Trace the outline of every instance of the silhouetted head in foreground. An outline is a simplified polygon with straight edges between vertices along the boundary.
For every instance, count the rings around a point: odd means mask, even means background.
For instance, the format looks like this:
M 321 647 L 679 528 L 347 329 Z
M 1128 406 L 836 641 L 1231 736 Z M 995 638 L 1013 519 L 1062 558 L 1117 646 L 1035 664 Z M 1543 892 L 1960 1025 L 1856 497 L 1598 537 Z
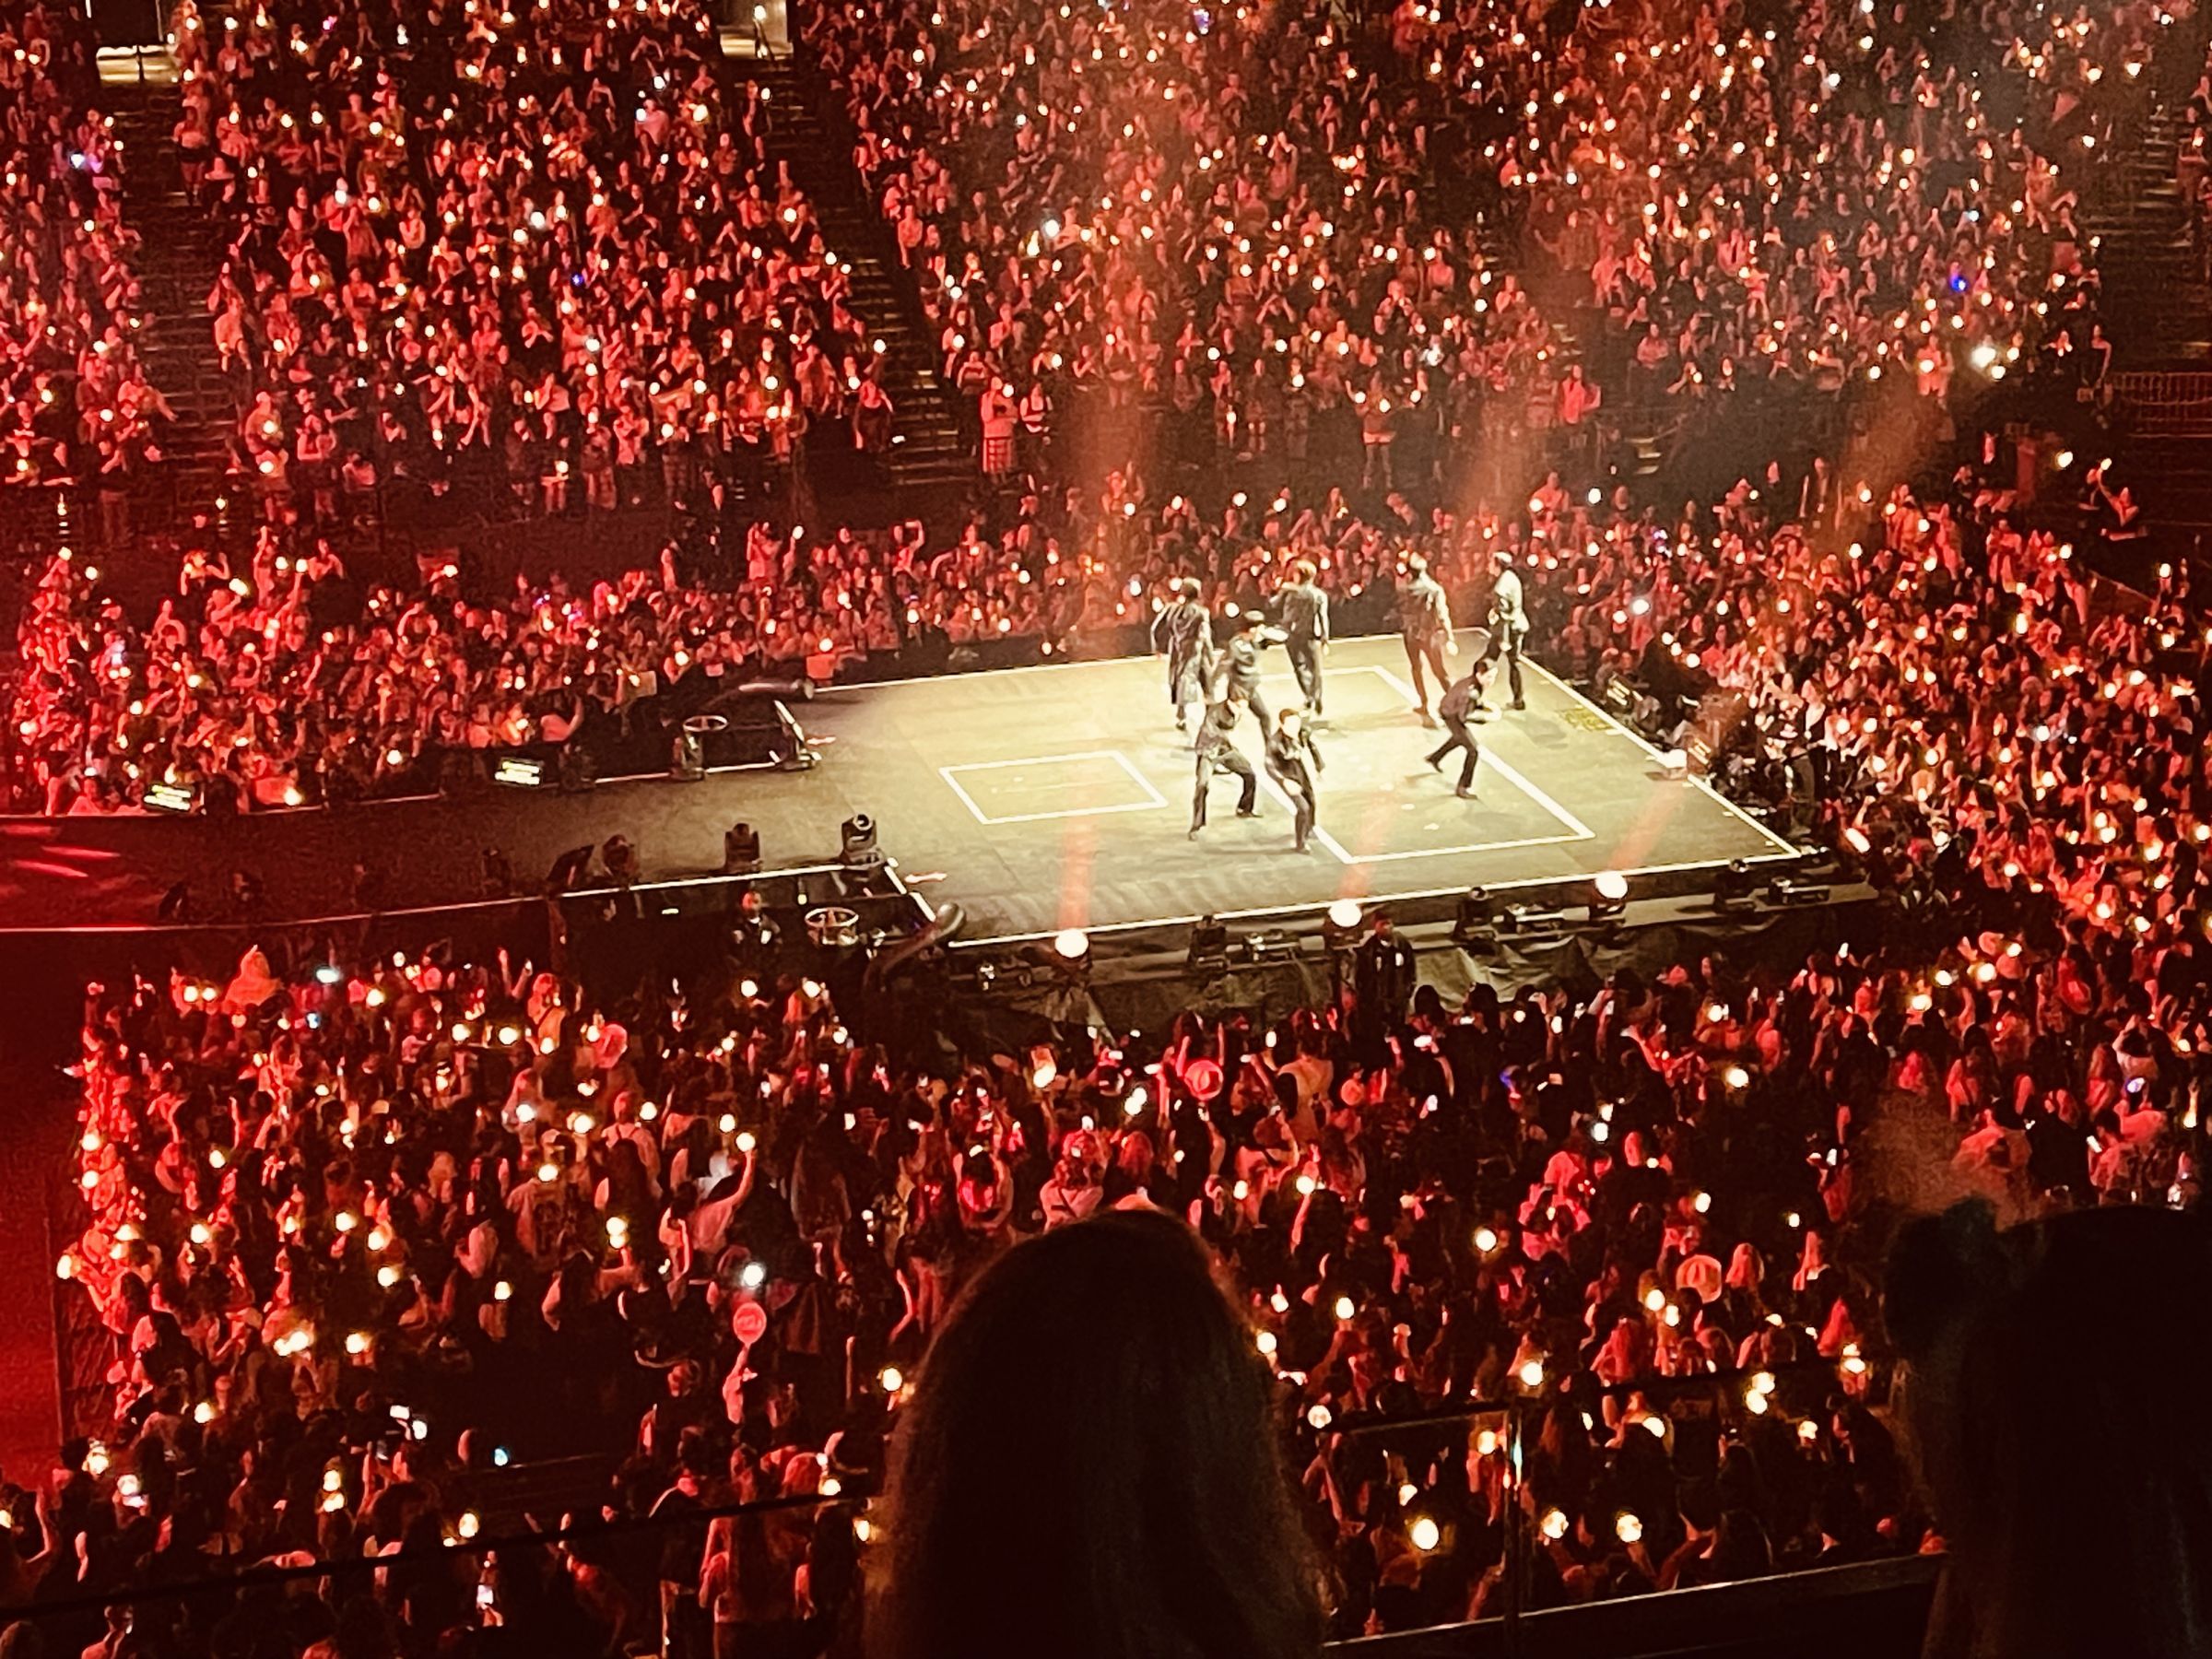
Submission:
M 1296 1521 L 1268 1414 L 1273 1381 L 1246 1324 L 1215 1281 L 1204 1245 L 1174 1218 L 1132 1210 L 1069 1225 L 1014 1248 L 981 1275 L 935 1340 L 895 1440 L 888 1490 L 888 1581 L 871 1615 L 870 1651 L 880 1659 L 1301 1659 L 1319 1651 L 1319 1570 Z
M 2145 1207 L 2083 1211 L 1997 1233 L 1989 1206 L 1976 1202 L 1913 1224 L 1901 1234 L 1889 1264 L 1886 1314 L 1889 1335 L 1907 1363 L 1903 1418 L 1951 1555 L 1926 1648 L 1943 1659 L 2166 1659 L 2212 1653 L 2212 1412 L 2205 1399 L 2212 1367 L 2212 1238 L 2197 1218 Z

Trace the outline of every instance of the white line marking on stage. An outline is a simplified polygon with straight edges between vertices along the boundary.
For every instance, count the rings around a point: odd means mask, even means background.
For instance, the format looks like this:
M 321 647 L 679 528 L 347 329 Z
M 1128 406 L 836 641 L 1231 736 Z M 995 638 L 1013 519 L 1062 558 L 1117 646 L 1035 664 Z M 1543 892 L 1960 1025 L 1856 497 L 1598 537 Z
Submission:
M 1524 774 L 1497 756 L 1492 747 L 1486 745 L 1481 749 L 1480 765 L 1490 766 L 1570 830 L 1570 835 L 1547 840 L 1576 841 L 1595 839 L 1594 832 L 1577 818 L 1530 782 Z M 1411 702 L 1419 702 L 1411 686 L 1388 670 L 1371 665 L 1368 670 L 1385 680 Z M 1502 845 L 1538 844 L 1534 842 L 1509 842 Z
M 1161 809 L 1169 804 L 1148 778 L 1119 749 L 1098 749 L 980 762 L 970 762 L 938 768 L 939 774 L 980 823 L 985 827 Z M 1145 801 L 1052 811 L 1000 816 L 987 815 L 957 779 L 955 773 L 1027 766 L 1039 766 L 1091 759 L 1113 759 L 1147 796 Z
M 1636 745 L 1653 759 L 1663 761 L 1662 751 L 1600 705 L 1596 704 L 1532 657 L 1524 656 L 1524 663 L 1555 686 L 1570 699 L 1593 712 L 1615 732 Z M 1721 794 L 1703 777 L 1691 777 L 1687 782 L 1776 847 L 1797 856 L 1801 850 Z

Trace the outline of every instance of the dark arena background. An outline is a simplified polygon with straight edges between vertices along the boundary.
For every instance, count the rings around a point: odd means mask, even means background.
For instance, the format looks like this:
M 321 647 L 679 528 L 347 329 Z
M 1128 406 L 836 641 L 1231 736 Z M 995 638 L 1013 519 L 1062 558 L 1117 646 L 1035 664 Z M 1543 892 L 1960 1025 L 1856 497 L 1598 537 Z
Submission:
M 719 1659 L 1092 1653 L 1906 1658 L 1939 1605 L 1978 1653 L 2196 1653 L 2211 1452 L 2197 1408 L 2212 826 L 2203 533 L 2212 523 L 2212 27 L 2191 0 L 1776 6 L 1770 0 L 1103 0 L 1009 8 L 961 0 L 0 0 L 0 1651 L 179 1659 L 519 1653 Z

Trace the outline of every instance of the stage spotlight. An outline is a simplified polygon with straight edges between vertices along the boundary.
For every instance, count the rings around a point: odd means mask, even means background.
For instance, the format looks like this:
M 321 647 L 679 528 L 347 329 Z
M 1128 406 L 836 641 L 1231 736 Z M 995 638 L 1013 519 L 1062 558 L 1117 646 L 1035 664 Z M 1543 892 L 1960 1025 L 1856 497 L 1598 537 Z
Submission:
M 1715 910 L 1724 913 L 1749 907 L 1753 903 L 1757 880 L 1747 860 L 1739 858 L 1731 861 L 1716 878 L 1712 903 Z
M 841 828 L 841 860 L 846 866 L 853 868 L 871 868 L 881 865 L 886 861 L 877 845 L 877 828 L 871 816 L 860 811 L 844 821 Z
M 1460 898 L 1453 935 L 1455 943 L 1470 950 L 1494 950 L 1498 942 L 1498 929 L 1491 918 L 1489 897 L 1486 888 L 1477 885 L 1469 888 Z
M 1334 901 L 1327 907 L 1322 924 L 1322 935 L 1324 947 L 1335 955 L 1348 952 L 1358 947 L 1364 911 L 1359 900 L 1346 896 Z
M 1570 918 L 1568 909 L 1530 901 L 1516 901 L 1506 905 L 1498 924 L 1500 933 L 1516 935 L 1554 934 L 1563 929 Z
M 1597 873 L 1593 881 L 1593 898 L 1589 906 L 1589 915 L 1592 922 L 1608 921 L 1618 918 L 1625 912 L 1629 885 L 1626 877 L 1617 871 L 1607 870 Z
M 1773 878 L 1767 890 L 1770 900 L 1782 905 L 1814 905 L 1827 902 L 1830 895 L 1830 888 L 1825 884 L 1806 881 L 1783 874 Z
M 1192 924 L 1186 959 L 1186 971 L 1209 977 L 1225 973 L 1229 967 L 1229 938 L 1227 926 L 1208 913 Z
M 1063 962 L 1072 965 L 1082 964 L 1088 958 L 1090 947 L 1087 934 L 1080 928 L 1070 927 L 1061 930 L 1055 936 L 1053 942 L 1054 953 Z
M 725 832 L 723 873 L 727 874 L 755 874 L 761 868 L 762 855 L 759 833 L 748 823 L 738 820 Z

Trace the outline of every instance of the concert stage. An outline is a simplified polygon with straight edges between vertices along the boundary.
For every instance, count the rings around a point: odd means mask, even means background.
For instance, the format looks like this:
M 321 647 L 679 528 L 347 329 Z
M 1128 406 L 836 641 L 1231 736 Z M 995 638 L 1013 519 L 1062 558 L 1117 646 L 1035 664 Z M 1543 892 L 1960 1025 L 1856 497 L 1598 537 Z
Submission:
M 1422 759 L 1440 736 L 1417 722 L 1402 648 L 1389 638 L 1339 642 L 1327 664 L 1319 829 L 1305 854 L 1292 852 L 1289 805 L 1263 775 L 1259 818 L 1235 818 L 1236 780 L 1216 777 L 1206 831 L 1188 841 L 1194 760 L 1165 701 L 1165 667 L 1158 659 L 1067 665 L 841 691 L 815 702 L 808 729 L 836 738 L 824 769 L 843 791 L 868 800 L 907 875 L 943 869 L 942 893 L 966 907 L 965 944 L 1041 937 L 1072 925 L 1100 933 L 1213 915 L 1230 921 L 1324 907 L 1334 900 L 1453 896 L 1477 884 L 1500 896 L 1608 871 L 1657 876 L 1796 856 L 1796 850 L 1700 782 L 1666 779 L 1653 749 L 1552 676 L 1530 666 L 1525 712 L 1503 712 L 1477 731 L 1484 751 L 1472 801 L 1455 797 L 1456 756 L 1440 778 Z M 1272 707 L 1297 700 L 1297 687 L 1278 653 L 1264 688 Z M 1258 766 L 1259 729 L 1248 721 L 1239 745 Z
M 1719 866 L 1792 860 L 1795 850 L 1701 783 L 1666 776 L 1653 748 L 1550 675 L 1530 665 L 1525 713 L 1503 712 L 1483 727 L 1477 799 L 1464 802 L 1421 759 L 1437 736 L 1416 722 L 1400 645 L 1388 637 L 1338 642 L 1330 659 L 1319 831 L 1307 853 L 1292 852 L 1288 806 L 1264 780 L 1259 818 L 1236 818 L 1234 779 L 1216 778 L 1209 829 L 1187 841 L 1194 761 L 1166 703 L 1159 660 L 1098 661 L 830 689 L 796 711 L 821 755 L 815 770 L 725 771 L 691 783 L 652 779 L 565 795 L 549 788 L 359 805 L 347 813 L 278 812 L 233 819 L 120 818 L 0 821 L 0 927 L 13 930 L 154 925 L 159 895 L 182 879 L 194 883 L 198 914 L 219 919 L 228 872 L 248 867 L 263 881 L 271 920 L 351 914 L 356 865 L 380 873 L 384 906 L 429 909 L 477 898 L 481 850 L 503 849 L 522 883 L 535 884 L 561 852 L 621 831 L 636 842 L 649 876 L 677 877 L 718 867 L 724 829 L 740 818 L 757 827 L 771 867 L 836 859 L 841 822 L 860 810 L 877 819 L 881 846 L 926 900 L 964 907 L 963 945 L 1014 943 L 1078 925 L 1100 935 L 1173 925 L 1209 912 L 1233 922 L 1313 912 L 1340 897 L 1441 901 L 1481 884 L 1502 904 L 1519 894 L 1580 901 L 1587 878 L 1610 868 L 1630 877 L 1632 896 L 1707 891 Z M 1278 705 L 1296 688 L 1278 652 L 1265 690 Z M 1258 762 L 1258 730 L 1247 722 L 1239 745 Z

